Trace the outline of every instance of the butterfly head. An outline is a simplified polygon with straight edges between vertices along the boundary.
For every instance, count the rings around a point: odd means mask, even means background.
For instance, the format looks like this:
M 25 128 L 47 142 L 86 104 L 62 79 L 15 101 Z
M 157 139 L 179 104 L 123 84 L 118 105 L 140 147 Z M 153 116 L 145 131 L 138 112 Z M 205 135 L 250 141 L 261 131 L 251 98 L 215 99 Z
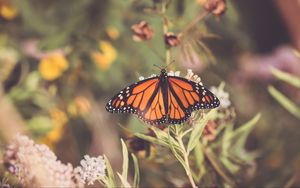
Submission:
M 166 69 L 162 68 L 161 71 L 161 77 L 167 78 L 165 77 L 167 77 L 167 73 Z

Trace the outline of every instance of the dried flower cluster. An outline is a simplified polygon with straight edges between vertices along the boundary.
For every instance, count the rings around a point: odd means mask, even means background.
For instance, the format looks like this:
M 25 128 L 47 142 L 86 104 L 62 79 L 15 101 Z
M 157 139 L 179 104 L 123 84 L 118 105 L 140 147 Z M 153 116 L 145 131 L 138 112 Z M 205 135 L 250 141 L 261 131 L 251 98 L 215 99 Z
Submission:
M 192 70 L 191 69 L 187 69 L 187 76 L 186 74 L 185 78 L 196 82 L 196 83 L 200 83 L 201 81 L 201 79 L 198 75 L 194 74 Z
M 211 141 L 215 140 L 216 136 L 217 132 L 216 134 L 216 129 L 218 126 L 218 124 L 214 121 L 210 120 L 206 125 L 203 131 L 204 137 L 205 138 L 209 141 Z
M 219 16 L 223 14 L 226 10 L 226 4 L 225 0 L 198 0 L 199 4 L 201 4 L 204 8 L 206 10 L 209 12 L 213 13 L 214 15 Z
M 105 171 L 106 167 L 105 162 L 102 156 L 95 157 L 91 157 L 85 154 L 84 159 L 83 158 L 80 162 L 80 166 L 75 169 L 80 175 L 83 183 L 88 183 L 88 185 L 90 185 L 94 184 L 95 181 L 99 180 L 104 177 L 106 176 Z
M 131 28 L 133 33 L 133 40 L 137 42 L 139 42 L 149 40 L 153 37 L 154 33 L 153 29 L 152 29 L 146 21 L 142 21 L 138 23 L 133 25 Z
M 64 164 L 59 161 L 56 156 L 46 145 L 42 145 L 36 144 L 32 140 L 25 136 L 18 135 L 14 140 L 7 148 L 5 152 L 4 159 L 4 163 L 8 170 L 8 171 L 17 176 L 21 183 L 26 186 L 43 187 L 82 187 L 78 174 L 74 170 L 71 164 Z
M 174 47 L 179 45 L 181 41 L 180 40 L 179 36 L 171 32 L 167 32 L 169 33 L 166 33 L 164 37 L 165 41 L 165 44 L 170 47 Z

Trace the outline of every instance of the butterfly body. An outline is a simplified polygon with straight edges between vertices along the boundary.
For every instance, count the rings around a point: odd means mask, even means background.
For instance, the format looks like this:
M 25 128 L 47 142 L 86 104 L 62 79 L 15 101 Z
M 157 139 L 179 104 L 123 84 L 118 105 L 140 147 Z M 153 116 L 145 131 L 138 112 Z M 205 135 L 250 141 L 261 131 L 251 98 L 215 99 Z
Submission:
M 140 119 L 149 124 L 179 124 L 185 122 L 191 115 L 192 111 L 200 109 L 209 109 L 218 107 L 220 103 L 216 96 L 203 86 L 202 82 L 198 83 L 191 80 L 176 76 L 169 76 L 165 69 L 161 69 L 161 74 L 138 82 L 127 87 L 122 90 L 109 101 L 106 106 L 106 111 L 113 113 L 130 113 L 137 114 Z

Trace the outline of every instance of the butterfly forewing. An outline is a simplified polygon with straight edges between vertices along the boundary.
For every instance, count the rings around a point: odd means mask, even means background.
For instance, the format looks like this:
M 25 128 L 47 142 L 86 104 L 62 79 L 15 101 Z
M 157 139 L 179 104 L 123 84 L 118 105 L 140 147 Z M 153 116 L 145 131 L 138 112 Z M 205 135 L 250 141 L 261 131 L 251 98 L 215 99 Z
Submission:
M 187 120 L 190 116 L 192 111 L 200 109 L 206 109 L 215 108 L 219 106 L 219 101 L 216 96 L 203 86 L 202 83 L 197 83 L 187 79 L 179 77 L 171 76 L 168 79 L 170 94 L 169 92 L 170 99 L 169 110 L 169 122 L 173 124 L 174 123 L 181 123 Z M 185 112 L 183 117 L 182 112 Z
M 179 77 L 171 76 L 169 78 L 169 83 L 174 92 L 174 94 L 178 96 L 179 100 L 184 108 L 189 110 L 192 111 L 200 109 L 209 109 L 218 107 L 220 103 L 217 97 L 207 89 L 205 88 L 201 82 L 199 83 L 194 82 L 194 81 Z
M 164 103 L 162 93 L 162 89 L 159 84 L 159 77 L 153 77 L 136 83 L 127 87 L 122 90 L 110 100 L 106 106 L 107 111 L 114 113 L 132 113 L 136 114 L 144 121 L 151 124 L 165 123 L 166 114 L 166 110 L 164 108 Z

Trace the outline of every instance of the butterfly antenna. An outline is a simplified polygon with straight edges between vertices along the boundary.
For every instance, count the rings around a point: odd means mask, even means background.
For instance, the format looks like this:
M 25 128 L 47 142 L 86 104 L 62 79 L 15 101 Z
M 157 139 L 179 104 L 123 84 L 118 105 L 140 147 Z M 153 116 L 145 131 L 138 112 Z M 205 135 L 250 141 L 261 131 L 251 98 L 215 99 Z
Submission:
M 155 64 L 152 65 L 160 69 L 160 70 L 163 69 L 159 66 Z
M 163 68 L 166 69 L 176 61 L 174 60 L 166 66 Z

